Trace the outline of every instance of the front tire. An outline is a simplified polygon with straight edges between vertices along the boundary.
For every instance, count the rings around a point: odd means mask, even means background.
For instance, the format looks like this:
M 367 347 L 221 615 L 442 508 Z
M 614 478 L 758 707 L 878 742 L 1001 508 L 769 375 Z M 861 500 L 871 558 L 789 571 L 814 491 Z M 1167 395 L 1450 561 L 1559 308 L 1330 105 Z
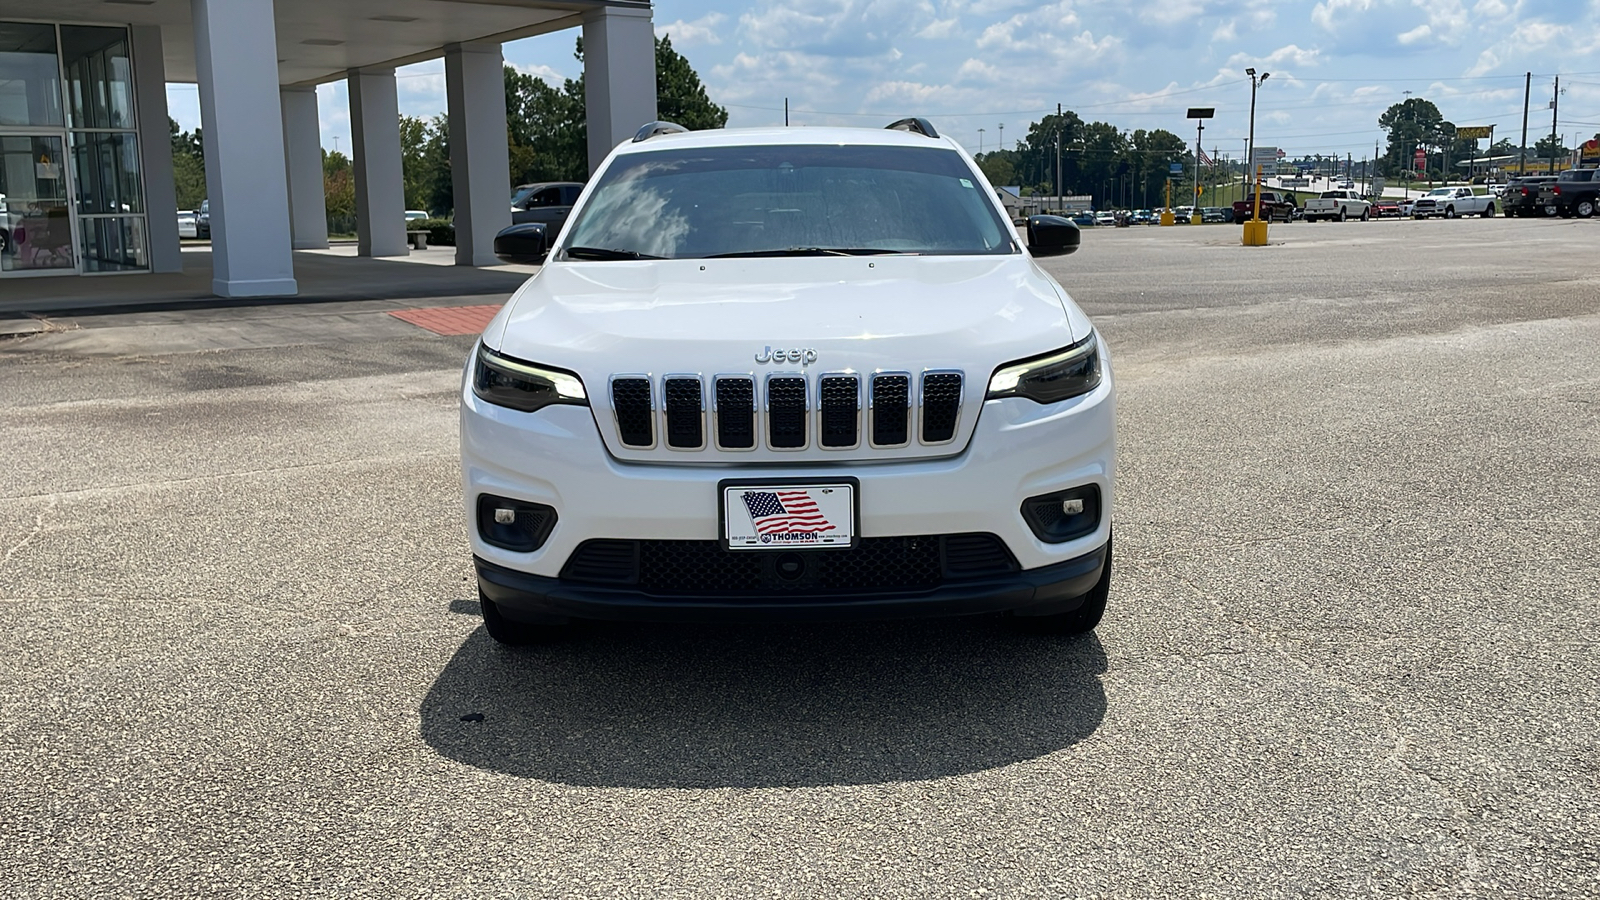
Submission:
M 1456 218 L 1455 210 L 1453 206 L 1448 206 L 1445 211 L 1444 217 L 1448 219 L 1452 219 Z
M 1113 541 L 1109 537 L 1105 549 L 1105 559 L 1100 578 L 1084 597 L 1082 604 L 1071 612 L 1046 616 L 1017 616 L 1015 621 L 1019 627 L 1030 633 L 1065 636 L 1073 636 L 1085 634 L 1093 630 L 1100 622 L 1107 608 L 1112 575 Z

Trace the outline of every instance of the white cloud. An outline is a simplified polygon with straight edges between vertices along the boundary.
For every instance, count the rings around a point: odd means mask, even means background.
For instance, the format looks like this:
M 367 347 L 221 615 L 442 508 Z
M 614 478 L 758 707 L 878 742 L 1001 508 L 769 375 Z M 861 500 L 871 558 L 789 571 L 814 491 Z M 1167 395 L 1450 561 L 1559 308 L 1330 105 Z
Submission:
M 916 37 L 933 40 L 946 39 L 955 35 L 959 27 L 959 19 L 953 17 L 948 19 L 936 20 L 931 23 L 916 33 Z
M 719 28 L 728 18 L 720 12 L 713 12 L 691 22 L 687 22 L 681 19 L 673 23 L 656 26 L 655 31 L 657 38 L 669 34 L 676 48 L 692 47 L 696 45 L 718 45 L 722 43 L 722 38 Z
M 566 79 L 564 75 L 548 65 L 540 64 L 524 64 L 510 63 L 513 69 L 523 74 L 530 75 L 539 79 L 554 87 L 560 87 Z
M 1377 0 L 1325 0 L 1313 8 L 1311 15 L 1312 22 L 1325 30 L 1337 31 L 1343 20 L 1363 15 L 1372 9 Z
M 1431 27 L 1427 24 L 1422 24 L 1410 30 L 1401 33 L 1396 36 L 1397 41 L 1403 45 L 1410 45 L 1427 39 L 1432 33 Z

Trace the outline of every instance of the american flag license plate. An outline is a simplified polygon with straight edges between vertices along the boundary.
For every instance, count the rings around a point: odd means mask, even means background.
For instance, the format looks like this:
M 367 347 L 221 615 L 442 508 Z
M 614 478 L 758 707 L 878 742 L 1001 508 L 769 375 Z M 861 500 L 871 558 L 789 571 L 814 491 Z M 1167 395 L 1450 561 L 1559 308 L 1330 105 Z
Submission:
M 724 484 L 722 488 L 722 515 L 725 543 L 730 550 L 759 550 L 848 548 L 854 545 L 856 529 L 855 485 L 850 483 L 764 484 Z

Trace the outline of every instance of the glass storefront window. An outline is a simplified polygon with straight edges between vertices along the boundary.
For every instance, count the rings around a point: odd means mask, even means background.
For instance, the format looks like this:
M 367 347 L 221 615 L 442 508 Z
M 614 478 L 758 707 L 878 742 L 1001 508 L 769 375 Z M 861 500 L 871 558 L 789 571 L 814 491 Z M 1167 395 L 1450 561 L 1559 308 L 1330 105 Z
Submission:
M 133 117 L 132 67 L 128 47 L 128 34 L 125 28 L 62 25 L 61 30 L 62 59 L 67 81 L 67 93 L 71 128 L 112 129 L 131 129 L 137 126 Z
M 83 272 L 109 272 L 147 269 L 149 265 L 144 216 L 140 216 L 81 218 Z
M 62 163 L 62 142 L 59 137 L 0 135 L 0 271 L 24 271 L 74 268 L 70 210 L 66 184 L 66 168 Z
M 55 27 L 50 25 L 0 22 L 0 126 L 61 126 L 63 122 Z
M 144 213 L 136 135 L 131 132 L 75 132 L 71 136 L 78 211 L 80 215 L 135 213 Z

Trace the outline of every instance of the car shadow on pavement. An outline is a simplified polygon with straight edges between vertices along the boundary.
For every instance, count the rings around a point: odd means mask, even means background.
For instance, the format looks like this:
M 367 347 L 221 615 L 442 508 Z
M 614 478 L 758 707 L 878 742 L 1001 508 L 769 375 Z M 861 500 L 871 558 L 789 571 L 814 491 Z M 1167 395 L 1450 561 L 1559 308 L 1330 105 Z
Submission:
M 461 646 L 422 701 L 420 734 L 443 757 L 483 769 L 570 785 L 673 788 L 811 786 L 897 782 L 964 774 L 1040 757 L 1082 741 L 1100 725 L 1107 705 L 1099 677 L 1106 671 L 1107 655 L 1096 637 L 1065 638 L 1022 635 L 993 618 L 876 623 L 734 627 L 588 624 L 554 643 L 518 650 L 498 646 L 480 626 Z

